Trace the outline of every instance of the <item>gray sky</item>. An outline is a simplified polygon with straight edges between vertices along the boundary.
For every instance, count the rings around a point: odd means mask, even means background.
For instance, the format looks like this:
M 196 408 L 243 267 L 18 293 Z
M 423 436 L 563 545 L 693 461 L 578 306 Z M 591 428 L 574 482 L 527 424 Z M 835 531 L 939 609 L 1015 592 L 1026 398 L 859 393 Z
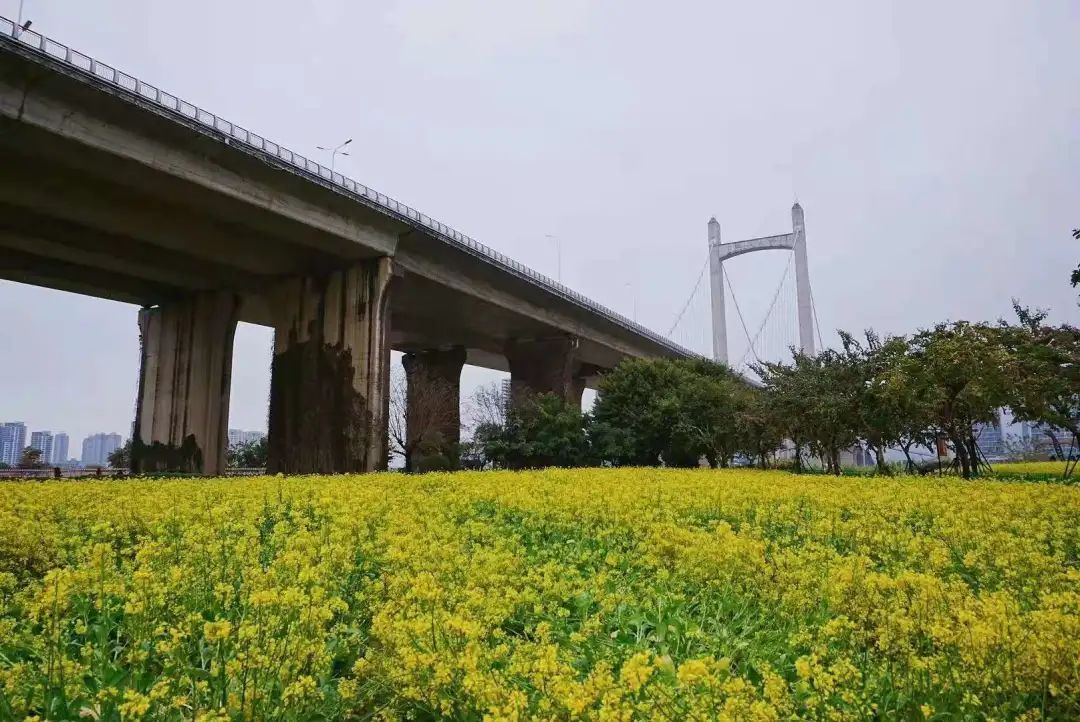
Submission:
M 639 321 L 662 332 L 670 326 L 705 261 L 707 219 L 715 214 L 728 241 L 790 231 L 790 205 L 796 196 L 805 208 L 811 280 L 825 341 L 836 327 L 902 333 L 944 319 L 993 319 L 1010 314 L 1010 298 L 1052 309 L 1053 320 L 1077 322 L 1080 313 L 1066 279 L 1080 252 L 1069 231 L 1080 224 L 1080 5 L 1073 0 L 950 2 L 667 2 L 556 0 L 502 3 L 477 0 L 295 3 L 138 0 L 24 0 L 35 29 L 312 157 L 316 147 L 355 138 L 337 168 L 550 275 L 557 273 L 553 236 L 561 243 L 564 282 L 629 316 L 636 292 Z M 74 456 L 84 434 L 101 430 L 130 433 L 138 357 L 135 307 L 0 282 L 0 302 L 15 351 L 0 354 L 0 418 L 71 433 Z M 243 325 L 237 334 L 231 426 L 264 430 L 271 332 Z M 757 325 L 785 265 L 782 253 L 735 258 L 728 267 L 749 325 Z M 732 355 L 742 354 L 737 321 L 729 315 Z M 18 0 L 0 0 L 0 13 L 14 18 Z M 705 327 L 704 304 L 694 305 L 695 325 Z M 491 376 L 469 370 L 466 386 Z

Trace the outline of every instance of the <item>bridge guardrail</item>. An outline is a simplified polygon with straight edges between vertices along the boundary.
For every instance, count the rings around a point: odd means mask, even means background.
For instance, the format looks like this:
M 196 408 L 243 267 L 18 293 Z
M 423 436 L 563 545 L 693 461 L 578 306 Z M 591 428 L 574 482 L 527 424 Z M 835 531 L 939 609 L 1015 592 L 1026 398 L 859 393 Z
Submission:
M 222 135 L 227 144 L 239 143 L 285 163 L 291 170 L 408 223 L 422 226 L 442 241 L 468 250 L 475 256 L 527 279 L 550 292 L 598 314 L 683 356 L 699 355 L 585 296 L 454 229 L 402 203 L 246 129 L 184 100 L 32 30 L 24 30 L 8 18 L 0 16 L 0 45 L 7 44 L 25 48 L 62 64 L 83 78 L 106 84 L 176 116 L 199 124 Z

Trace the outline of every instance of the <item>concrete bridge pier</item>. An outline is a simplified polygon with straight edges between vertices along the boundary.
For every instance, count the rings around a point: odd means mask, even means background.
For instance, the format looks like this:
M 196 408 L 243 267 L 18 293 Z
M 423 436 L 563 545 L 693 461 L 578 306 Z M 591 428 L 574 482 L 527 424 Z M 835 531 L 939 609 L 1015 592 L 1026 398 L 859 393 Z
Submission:
M 159 306 L 143 308 L 139 313 L 141 360 L 133 435 L 131 464 L 134 472 L 183 471 L 206 474 L 220 474 L 225 465 L 233 344 L 239 306 L 238 295 L 224 291 L 205 291 Z
M 407 390 L 407 421 L 415 418 L 416 422 L 407 425 L 406 432 L 410 449 L 419 439 L 414 435 L 426 431 L 438 431 L 441 437 L 443 452 L 460 442 L 460 378 L 467 354 L 465 346 L 454 346 L 448 349 L 430 349 L 403 354 L 402 363 L 406 374 Z
M 553 393 L 570 403 L 580 404 L 585 384 L 585 374 L 577 355 L 578 339 L 570 335 L 536 339 L 511 339 L 506 343 L 505 352 L 511 375 L 511 394 L 516 399 L 530 394 Z
M 383 256 L 319 276 L 303 276 L 285 280 L 274 292 L 275 345 L 272 364 L 268 436 L 268 472 L 290 474 L 363 472 L 387 467 L 387 428 L 389 389 L 389 317 L 391 259 Z

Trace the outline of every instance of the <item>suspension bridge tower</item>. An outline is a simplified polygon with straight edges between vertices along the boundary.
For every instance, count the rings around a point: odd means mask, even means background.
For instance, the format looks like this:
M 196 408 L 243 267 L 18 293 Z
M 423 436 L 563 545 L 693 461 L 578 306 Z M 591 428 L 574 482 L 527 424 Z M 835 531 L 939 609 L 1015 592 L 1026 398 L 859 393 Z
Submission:
M 715 217 L 708 222 L 708 232 L 713 352 L 714 361 L 729 363 L 724 282 L 725 278 L 724 261 L 751 252 L 769 250 L 792 250 L 794 259 L 796 290 L 795 288 L 799 350 L 810 355 L 816 354 L 813 330 L 813 311 L 808 269 L 804 217 L 803 208 L 796 202 L 792 208 L 792 232 L 783 234 L 727 243 L 721 243 L 720 226 Z

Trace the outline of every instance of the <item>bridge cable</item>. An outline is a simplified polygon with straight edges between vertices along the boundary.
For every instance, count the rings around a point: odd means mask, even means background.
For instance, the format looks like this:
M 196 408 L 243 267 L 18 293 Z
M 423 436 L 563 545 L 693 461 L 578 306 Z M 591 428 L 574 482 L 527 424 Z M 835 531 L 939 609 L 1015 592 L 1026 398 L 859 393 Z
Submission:
M 704 275 L 704 273 L 709 264 L 709 258 L 707 254 L 705 263 L 702 268 L 690 294 L 669 330 L 667 334 L 670 337 L 681 321 L 684 315 L 697 293 Z
M 758 341 L 767 322 L 771 316 L 781 292 L 784 287 L 784 283 L 789 274 L 794 254 L 793 252 L 788 256 L 788 261 L 773 296 L 770 304 L 755 334 L 750 346 L 743 356 L 740 360 L 739 365 L 742 365 L 746 358 L 753 349 L 753 345 Z M 762 361 L 755 350 L 754 354 L 758 361 Z M 734 298 L 734 290 L 732 289 L 733 300 Z M 738 305 L 736 300 L 736 307 L 738 310 Z
M 820 325 L 818 321 L 818 316 L 816 308 L 816 303 L 813 296 L 812 287 L 809 283 L 809 279 L 807 279 L 807 284 L 811 302 L 811 306 L 818 338 L 818 343 L 819 349 L 824 350 L 824 346 L 820 329 Z
M 734 288 L 726 269 L 722 266 L 724 276 L 731 290 L 732 299 L 734 303 L 740 323 L 744 332 L 745 337 L 750 345 L 750 349 L 754 354 L 756 360 L 760 362 L 761 361 L 753 347 L 751 339 L 749 334 L 735 293 Z

